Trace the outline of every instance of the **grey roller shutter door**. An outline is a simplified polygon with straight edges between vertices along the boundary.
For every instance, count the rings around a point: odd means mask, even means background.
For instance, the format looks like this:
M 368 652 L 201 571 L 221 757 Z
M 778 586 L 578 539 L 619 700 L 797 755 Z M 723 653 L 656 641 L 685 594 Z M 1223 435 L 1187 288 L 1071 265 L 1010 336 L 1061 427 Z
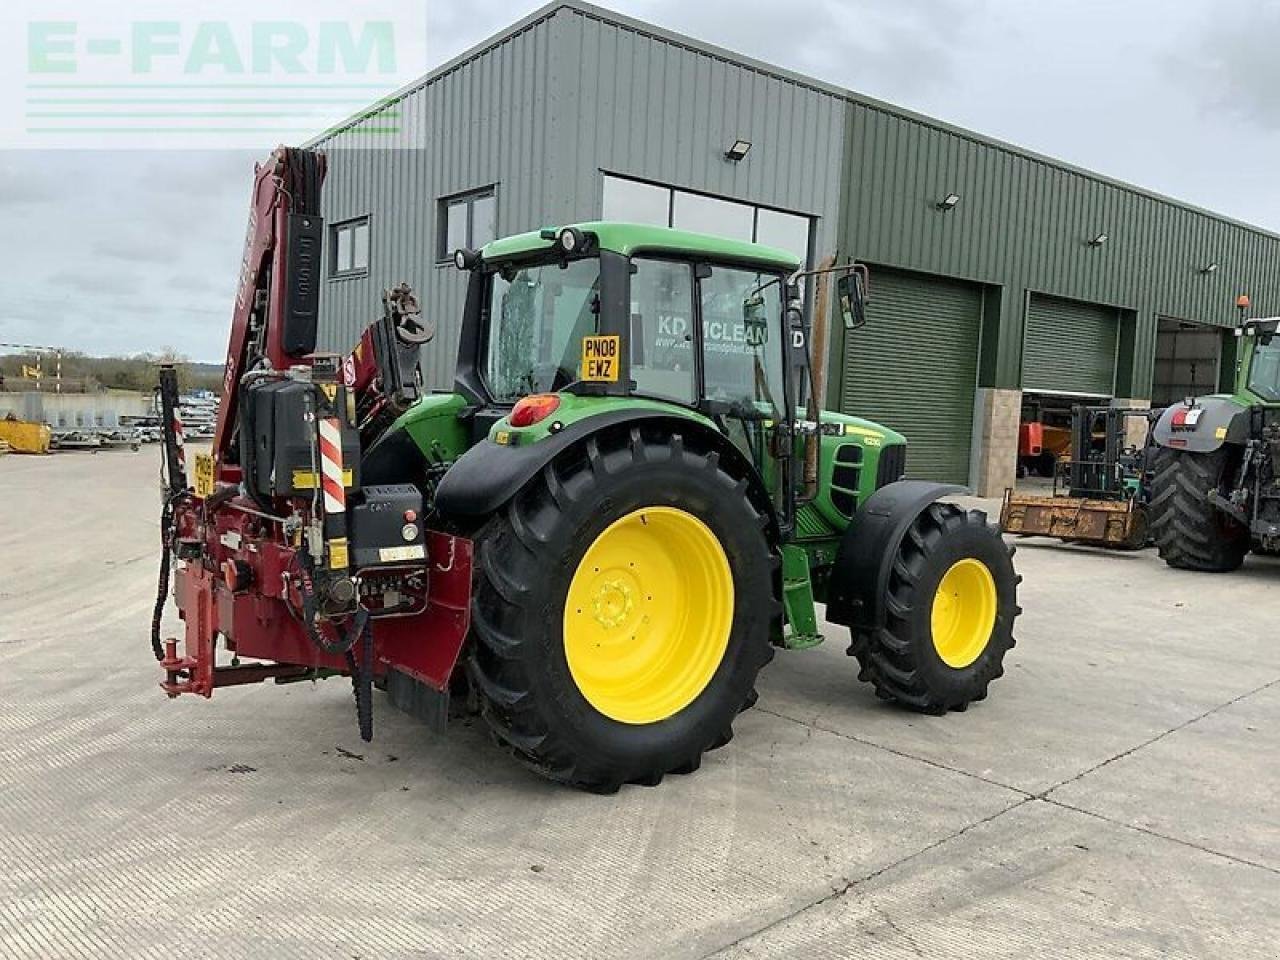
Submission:
M 904 434 L 908 438 L 907 475 L 913 478 L 966 483 L 968 479 L 982 304 L 981 287 L 938 277 L 872 268 L 866 327 L 846 334 L 841 383 L 841 411 L 876 421 Z
M 1119 312 L 1113 308 L 1032 293 L 1029 300 L 1025 330 L 1022 387 L 1026 390 L 1094 395 L 1109 397 L 1114 394 Z

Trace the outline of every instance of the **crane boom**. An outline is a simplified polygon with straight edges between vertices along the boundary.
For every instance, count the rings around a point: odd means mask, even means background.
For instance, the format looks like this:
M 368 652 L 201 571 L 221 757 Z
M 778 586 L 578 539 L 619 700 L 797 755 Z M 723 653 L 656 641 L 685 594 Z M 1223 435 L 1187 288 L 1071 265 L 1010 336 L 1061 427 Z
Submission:
M 225 366 L 222 398 L 212 447 L 218 480 L 233 482 L 239 479 L 240 467 L 237 445 L 240 384 L 244 375 L 255 368 L 281 371 L 307 362 L 306 357 L 315 350 L 322 262 L 323 221 L 319 214 L 321 192 L 326 166 L 322 153 L 279 146 L 264 163 L 257 164 L 247 230 Z

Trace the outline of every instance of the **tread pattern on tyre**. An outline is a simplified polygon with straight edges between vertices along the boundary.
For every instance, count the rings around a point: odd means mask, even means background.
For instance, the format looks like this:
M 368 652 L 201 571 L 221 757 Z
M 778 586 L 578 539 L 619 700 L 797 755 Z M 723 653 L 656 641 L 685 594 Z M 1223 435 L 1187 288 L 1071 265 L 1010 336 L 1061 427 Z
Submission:
M 668 773 L 691 773 L 699 768 L 703 753 L 730 742 L 734 717 L 755 703 L 754 677 L 775 653 L 767 638 L 775 631 L 780 637 L 782 616 L 780 562 L 765 533 L 771 520 L 753 498 L 746 477 L 732 477 L 722 465 L 719 451 L 699 448 L 697 438 L 632 428 L 602 433 L 549 465 L 478 531 L 473 612 L 473 637 L 468 656 L 468 676 L 479 698 L 482 715 L 496 740 L 524 764 L 550 779 L 595 792 L 611 793 L 627 782 L 653 787 Z M 548 623 L 563 617 L 557 598 L 539 595 L 540 571 L 572 562 L 549 547 L 553 532 L 572 506 L 595 502 L 601 511 L 612 512 L 614 504 L 596 497 L 596 486 L 609 475 L 664 459 L 687 471 L 702 471 L 723 497 L 740 500 L 759 535 L 761 553 L 756 562 L 763 564 L 775 586 L 764 604 L 770 629 L 764 640 L 741 651 L 744 685 L 722 711 L 724 720 L 677 756 L 668 756 L 654 769 L 636 770 L 603 751 L 587 752 L 564 725 L 548 721 L 548 704 L 538 703 L 536 675 L 554 653 L 537 645 L 559 636 L 559 630 L 541 631 L 524 629 L 530 623 Z
M 877 696 L 927 714 L 940 715 L 952 710 L 964 711 L 971 702 L 985 700 L 989 683 L 1003 675 L 1003 657 L 1016 643 L 1012 633 L 1014 619 L 1022 612 L 1016 604 L 1016 585 L 1022 578 L 1011 573 L 1014 593 L 1006 609 L 999 609 L 993 633 L 981 657 L 971 666 L 947 676 L 954 683 L 937 683 L 938 663 L 927 663 L 925 658 L 936 658 L 931 635 L 920 637 L 914 624 L 924 603 L 932 610 L 934 592 L 924 583 L 926 568 L 945 538 L 967 529 L 991 538 L 1010 559 L 1016 548 L 1004 542 L 999 531 L 980 510 L 966 511 L 952 504 L 935 503 L 926 508 L 909 527 L 891 570 L 884 625 L 875 631 L 854 636 L 849 654 L 857 657 L 860 667 L 859 679 L 872 683 Z
M 1229 468 L 1230 448 L 1225 446 L 1209 453 L 1196 453 L 1160 447 L 1154 459 L 1151 502 L 1149 508 L 1151 531 L 1161 558 L 1171 567 L 1207 572 L 1227 572 L 1239 568 L 1249 548 L 1248 532 L 1213 507 L 1207 495 L 1220 486 L 1224 472 Z

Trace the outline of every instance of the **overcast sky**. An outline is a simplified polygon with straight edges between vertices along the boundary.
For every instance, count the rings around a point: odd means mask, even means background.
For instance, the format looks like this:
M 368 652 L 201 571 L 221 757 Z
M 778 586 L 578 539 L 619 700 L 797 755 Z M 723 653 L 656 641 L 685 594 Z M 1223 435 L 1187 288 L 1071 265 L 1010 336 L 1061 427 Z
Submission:
M 787 0 L 612 0 L 611 7 L 635 17 L 928 114 L 1280 232 L 1280 96 L 1280 3 L 1267 0 Z M 129 353 L 173 347 L 199 360 L 221 361 L 242 244 L 254 153 L 175 149 L 171 152 L 0 151 L 0 341 L 46 344 L 98 353 Z M 541 5 L 533 0 L 431 0 L 428 6 L 428 54 L 432 65 L 445 61 Z M 266 137 L 258 154 L 267 153 L 276 141 Z

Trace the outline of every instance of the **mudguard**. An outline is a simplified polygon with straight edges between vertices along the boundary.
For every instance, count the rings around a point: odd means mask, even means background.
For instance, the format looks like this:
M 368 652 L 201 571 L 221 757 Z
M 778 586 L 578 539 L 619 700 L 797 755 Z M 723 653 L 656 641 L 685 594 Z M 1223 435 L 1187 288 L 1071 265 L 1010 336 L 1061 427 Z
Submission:
M 486 438 L 466 452 L 450 468 L 436 489 L 435 508 L 448 517 L 480 517 L 491 513 L 510 499 L 557 456 L 604 429 L 642 421 L 665 421 L 668 431 L 705 434 L 720 450 L 722 461 L 739 476 L 748 476 L 761 496 L 757 497 L 769 512 L 771 523 L 776 531 L 776 517 L 758 473 L 742 453 L 719 433 L 689 418 L 655 413 L 652 408 L 630 408 L 591 415 L 569 424 L 559 431 L 527 445 L 507 446 Z
M 912 522 L 930 505 L 944 496 L 966 492 L 964 488 L 956 485 L 914 480 L 901 480 L 882 487 L 865 501 L 844 534 L 831 573 L 826 616 L 829 621 L 845 625 L 856 631 L 877 629 L 885 623 L 885 603 L 891 570 L 900 545 Z
M 1225 443 L 1243 444 L 1247 438 L 1249 427 L 1248 409 L 1228 395 L 1209 395 L 1197 398 L 1190 405 L 1185 401 L 1170 405 L 1161 416 L 1153 429 L 1153 441 L 1159 446 L 1199 453 L 1207 453 L 1216 450 Z

